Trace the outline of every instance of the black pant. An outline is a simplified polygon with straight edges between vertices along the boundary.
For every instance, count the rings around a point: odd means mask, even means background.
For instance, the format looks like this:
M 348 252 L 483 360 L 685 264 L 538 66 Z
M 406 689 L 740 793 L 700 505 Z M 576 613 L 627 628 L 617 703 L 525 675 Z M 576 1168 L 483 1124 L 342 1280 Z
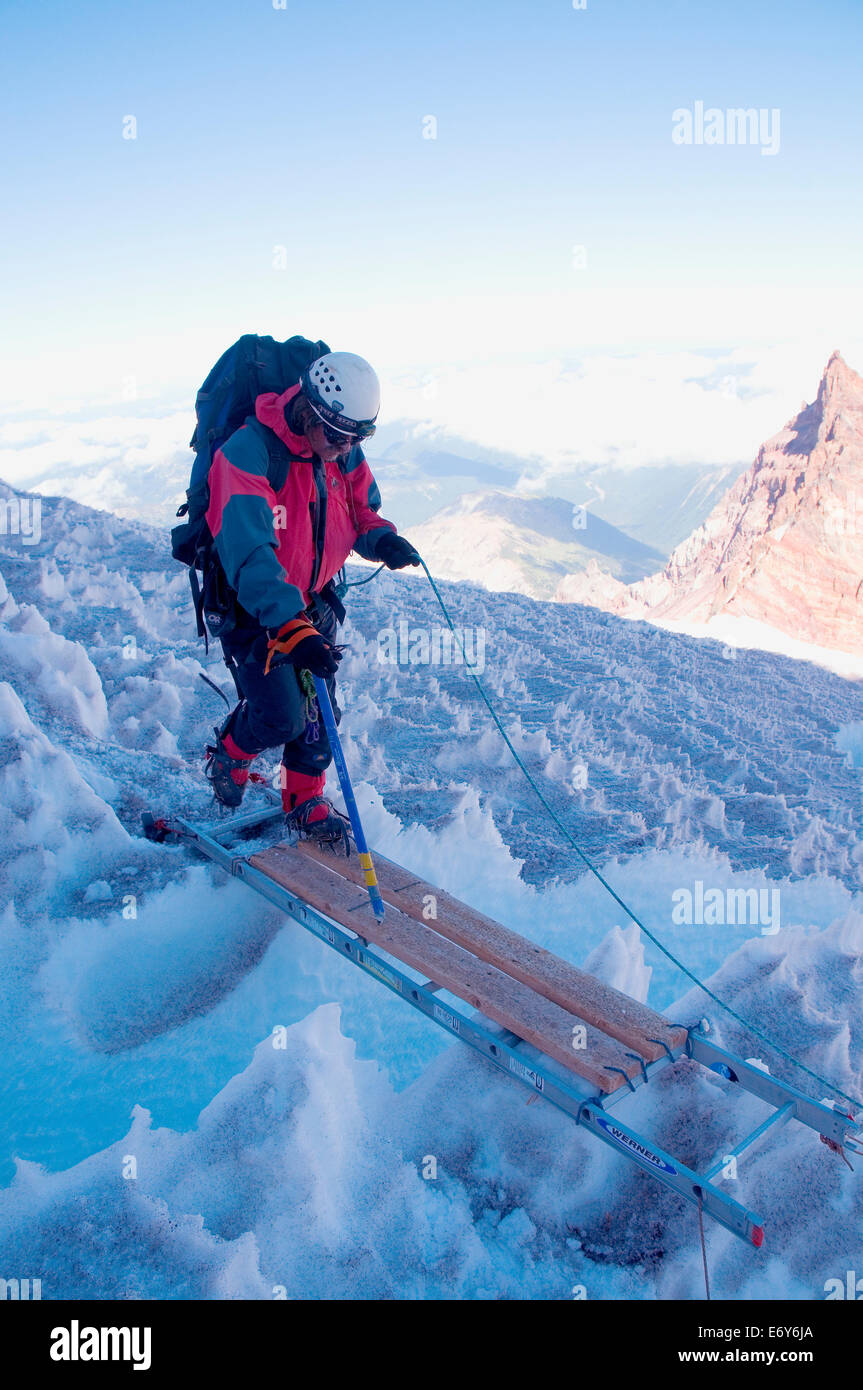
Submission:
M 332 754 L 322 719 L 317 722 L 318 738 L 310 741 L 306 713 L 306 698 L 300 685 L 298 669 L 283 658 L 274 660 L 268 673 L 264 672 L 267 654 L 267 633 L 255 620 L 241 610 L 235 627 L 220 642 L 241 698 L 226 727 L 233 740 L 244 753 L 252 756 L 283 743 L 283 763 L 289 770 L 312 775 L 323 772 L 331 762 Z M 335 613 L 322 602 L 304 614 L 328 640 L 334 641 L 337 627 Z M 327 684 L 337 723 L 341 714 L 336 702 L 335 678 L 328 678 Z

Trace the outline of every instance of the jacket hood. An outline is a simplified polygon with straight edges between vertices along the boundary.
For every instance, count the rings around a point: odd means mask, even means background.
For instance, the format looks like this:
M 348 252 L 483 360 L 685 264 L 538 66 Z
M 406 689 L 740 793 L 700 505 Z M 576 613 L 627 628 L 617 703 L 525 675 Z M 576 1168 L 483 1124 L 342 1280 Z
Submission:
M 281 393 L 270 392 L 259 395 L 255 401 L 255 415 L 260 422 L 274 431 L 293 453 L 301 457 L 312 458 L 313 449 L 304 436 L 296 434 L 289 429 L 286 417 L 286 408 L 300 390 L 300 384 L 297 383 Z

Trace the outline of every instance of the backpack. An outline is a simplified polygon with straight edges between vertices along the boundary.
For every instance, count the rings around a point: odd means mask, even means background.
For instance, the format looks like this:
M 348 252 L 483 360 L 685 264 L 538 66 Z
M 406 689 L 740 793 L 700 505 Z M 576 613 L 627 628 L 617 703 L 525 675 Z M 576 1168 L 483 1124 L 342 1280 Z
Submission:
M 218 560 L 206 518 L 210 495 L 209 472 L 215 453 L 249 416 L 254 416 L 254 403 L 259 394 L 273 391 L 280 393 L 297 381 L 309 363 L 331 350 L 323 341 L 313 342 L 297 335 L 281 343 L 271 337 L 248 334 L 239 338 L 219 359 L 196 394 L 196 427 L 190 443 L 196 454 L 186 498 L 175 514 L 184 520 L 171 530 L 172 557 L 188 567 L 198 632 L 209 650 L 207 632 L 218 638 L 233 628 L 236 598 Z

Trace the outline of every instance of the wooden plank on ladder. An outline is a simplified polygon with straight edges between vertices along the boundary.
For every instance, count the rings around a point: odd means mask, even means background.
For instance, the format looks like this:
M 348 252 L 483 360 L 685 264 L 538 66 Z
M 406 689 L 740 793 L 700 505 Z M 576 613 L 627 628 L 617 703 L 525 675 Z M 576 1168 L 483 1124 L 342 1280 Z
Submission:
M 507 928 L 390 861 L 375 854 L 374 859 L 378 884 L 384 900 L 487 962 L 640 1053 L 651 1062 L 664 1054 L 663 1041 L 672 1049 L 683 1045 L 687 1030 L 673 1025 L 658 1013 Z M 337 872 L 357 884 L 363 884 L 362 869 L 354 855 L 337 861 Z M 295 847 L 316 863 L 333 864 L 332 854 L 304 841 Z M 422 915 L 429 894 L 435 898 L 436 919 L 430 920 Z
M 383 922 L 377 922 L 370 910 L 367 893 L 323 861 L 313 861 L 294 847 L 277 846 L 249 857 L 250 864 L 315 908 L 427 976 L 505 1028 L 534 1045 L 605 1093 L 611 1093 L 642 1072 L 640 1063 L 617 1042 L 586 1023 L 585 1047 L 573 1047 L 574 1029 L 585 1021 L 439 934 L 426 923 L 421 925 L 397 908 L 390 908 Z

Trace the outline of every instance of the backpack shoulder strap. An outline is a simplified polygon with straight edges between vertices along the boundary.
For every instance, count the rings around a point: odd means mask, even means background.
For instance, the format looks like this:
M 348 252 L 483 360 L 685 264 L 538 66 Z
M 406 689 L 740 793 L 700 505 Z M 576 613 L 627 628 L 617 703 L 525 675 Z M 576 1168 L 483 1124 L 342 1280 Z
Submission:
M 265 446 L 268 456 L 270 482 L 276 492 L 284 485 L 294 458 L 289 449 L 273 430 L 258 420 L 256 416 L 249 416 L 245 423 L 246 427 L 253 429 Z

